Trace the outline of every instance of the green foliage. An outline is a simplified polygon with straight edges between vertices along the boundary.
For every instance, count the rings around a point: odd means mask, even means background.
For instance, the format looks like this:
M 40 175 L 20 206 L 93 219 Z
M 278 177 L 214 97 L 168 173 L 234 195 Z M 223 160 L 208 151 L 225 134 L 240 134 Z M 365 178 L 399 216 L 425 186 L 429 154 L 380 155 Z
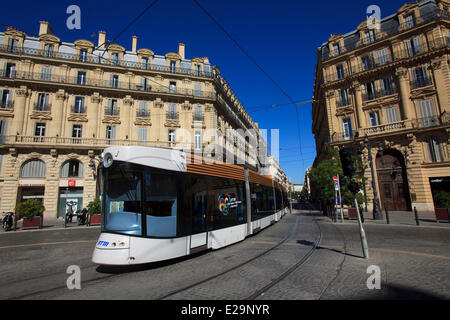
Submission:
M 37 199 L 29 199 L 25 201 L 18 204 L 15 209 L 19 217 L 24 217 L 30 219 L 31 219 L 36 216 L 42 216 L 42 215 L 45 210 L 45 208 L 41 201 Z
M 94 214 L 101 213 L 101 203 L 100 199 L 96 198 L 96 199 L 90 202 L 87 206 L 88 210 L 88 214 L 90 215 Z
M 336 148 L 329 148 L 328 153 L 330 157 L 327 159 L 320 162 L 316 167 L 312 168 L 309 175 L 311 180 L 312 189 L 314 189 L 314 193 L 317 197 L 318 195 L 323 199 L 334 199 L 335 192 L 334 187 L 333 177 L 339 175 L 341 179 L 341 194 L 343 203 L 347 205 L 354 205 L 354 201 L 353 194 L 347 189 L 350 181 L 348 177 L 343 176 L 343 172 L 339 152 Z M 368 166 L 363 164 L 361 160 L 354 155 L 353 158 L 356 172 L 353 178 L 362 180 L 361 185 L 363 189 L 366 182 L 364 178 L 364 172 L 367 167 Z M 357 196 L 358 203 L 361 204 L 364 202 L 364 197 L 358 193 Z
M 450 192 L 442 191 L 435 195 L 435 202 L 438 208 L 450 208 Z

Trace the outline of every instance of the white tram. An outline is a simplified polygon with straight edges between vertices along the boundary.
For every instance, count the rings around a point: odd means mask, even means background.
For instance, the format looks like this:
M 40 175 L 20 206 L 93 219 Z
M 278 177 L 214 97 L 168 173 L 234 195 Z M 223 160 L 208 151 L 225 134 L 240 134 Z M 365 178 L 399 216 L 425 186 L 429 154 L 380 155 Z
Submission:
M 275 181 L 243 167 L 233 165 L 208 162 L 177 150 L 158 148 L 129 146 L 105 148 L 103 155 L 102 182 L 102 231 L 93 253 L 92 262 L 104 265 L 118 265 L 139 264 L 171 259 L 208 249 L 217 249 L 240 241 L 279 220 L 288 210 L 287 195 L 282 186 Z

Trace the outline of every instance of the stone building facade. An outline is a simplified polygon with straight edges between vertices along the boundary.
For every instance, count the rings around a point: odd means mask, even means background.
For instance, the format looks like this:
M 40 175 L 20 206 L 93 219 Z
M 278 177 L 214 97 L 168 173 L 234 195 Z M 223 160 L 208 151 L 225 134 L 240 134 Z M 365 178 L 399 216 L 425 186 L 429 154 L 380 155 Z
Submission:
M 13 211 L 17 203 L 30 198 L 42 199 L 46 209 L 44 219 L 55 219 L 64 215 L 68 204 L 75 205 L 74 210 L 84 207 L 98 195 L 97 171 L 102 150 L 110 145 L 138 145 L 181 149 L 194 152 L 210 147 L 224 148 L 244 165 L 257 171 L 262 167 L 256 149 L 249 141 L 258 140 L 262 135 L 257 123 L 252 120 L 217 67 L 212 65 L 207 57 L 185 58 L 185 44 L 179 44 L 177 52 L 158 55 L 148 48 L 138 48 L 138 38 L 133 36 L 131 52 L 117 43 L 107 44 L 106 32 L 98 32 L 98 44 L 82 39 L 70 43 L 64 42 L 55 35 L 47 22 L 40 22 L 39 36 L 32 37 L 10 26 L 0 36 L 0 185 L 1 195 L 0 212 Z M 180 128 L 189 134 L 180 137 Z M 212 129 L 213 135 L 204 136 Z
M 450 75 L 449 71 L 450 17 L 450 2 L 446 0 L 425 0 L 405 4 L 396 13 L 377 21 L 379 28 L 374 28 L 372 23 L 364 20 L 352 33 L 332 35 L 317 51 L 318 59 L 315 77 L 313 113 L 313 131 L 316 141 L 317 155 L 315 165 L 328 156 L 327 151 L 329 147 L 339 148 L 343 146 L 353 149 L 355 155 L 360 154 L 365 166 L 366 191 L 370 204 L 374 196 L 371 186 L 372 177 L 368 159 L 368 146 L 372 150 L 375 175 L 374 182 L 379 192 L 382 209 L 411 211 L 414 207 L 421 211 L 431 211 L 435 208 L 434 197 L 439 191 L 450 191 L 450 145 L 449 141 L 450 123 Z

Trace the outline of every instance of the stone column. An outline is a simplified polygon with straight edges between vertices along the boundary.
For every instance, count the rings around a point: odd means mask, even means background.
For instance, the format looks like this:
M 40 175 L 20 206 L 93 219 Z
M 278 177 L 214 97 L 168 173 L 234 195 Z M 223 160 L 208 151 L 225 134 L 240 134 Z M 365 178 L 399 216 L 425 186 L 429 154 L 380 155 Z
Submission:
M 99 132 L 101 124 L 99 120 L 99 110 L 101 109 L 101 105 L 102 99 L 99 94 L 100 93 L 95 92 L 91 97 L 91 104 L 88 108 L 87 110 L 88 114 L 88 128 L 86 138 L 89 138 L 100 139 Z
M 437 92 L 438 104 L 437 109 L 440 115 L 445 111 L 450 114 L 450 97 L 447 89 L 450 84 L 450 76 L 448 70 L 449 66 L 447 60 L 447 59 L 436 58 L 431 61 L 433 80 Z
M 10 133 L 15 135 L 17 133 L 20 135 L 24 135 L 24 121 L 26 105 L 27 90 L 27 86 L 22 86 L 18 89 L 16 89 L 15 94 L 14 114 L 14 118 L 11 125 L 11 128 L 13 128 L 15 132 L 12 131 L 12 129 L 10 131 Z
M 398 77 L 400 89 L 401 106 L 402 120 L 410 120 L 411 118 L 409 107 L 410 107 L 411 101 L 409 98 L 410 90 L 409 80 L 408 73 L 408 69 L 406 68 L 398 68 L 396 71 L 396 76 Z
M 51 128 L 49 134 L 49 136 L 54 136 L 58 135 L 60 137 L 64 137 L 64 128 L 63 124 L 65 116 L 64 104 L 65 98 L 65 92 L 62 88 L 55 94 L 55 98 L 56 102 L 53 108 L 52 109 L 52 114 L 55 120 L 54 119 L 54 124 Z
M 363 104 L 362 94 L 361 85 L 359 82 L 355 81 L 352 85 L 353 93 L 354 91 L 355 107 L 356 111 L 357 119 L 356 123 L 358 124 L 358 129 L 366 128 L 366 124 L 364 119 Z

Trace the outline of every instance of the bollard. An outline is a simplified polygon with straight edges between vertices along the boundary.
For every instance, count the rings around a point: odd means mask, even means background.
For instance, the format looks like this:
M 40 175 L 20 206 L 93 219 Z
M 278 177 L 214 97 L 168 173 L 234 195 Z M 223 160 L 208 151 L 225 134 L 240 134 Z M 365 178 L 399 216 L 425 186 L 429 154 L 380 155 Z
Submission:
M 417 227 L 418 226 L 420 225 L 418 216 L 417 209 L 418 208 L 414 207 L 414 211 L 416 223 Z
M 386 209 L 385 207 L 385 212 L 387 224 L 390 224 L 389 216 L 388 211 L 387 207 Z

